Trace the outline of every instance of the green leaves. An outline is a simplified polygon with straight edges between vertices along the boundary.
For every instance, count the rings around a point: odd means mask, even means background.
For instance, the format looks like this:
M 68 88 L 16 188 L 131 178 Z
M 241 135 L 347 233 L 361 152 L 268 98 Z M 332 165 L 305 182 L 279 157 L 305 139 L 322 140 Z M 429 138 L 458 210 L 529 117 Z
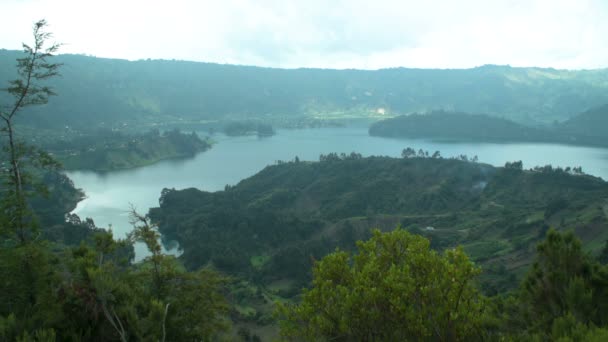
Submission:
M 11 120 L 18 111 L 27 106 L 32 105 L 38 105 L 47 103 L 49 97 L 55 94 L 50 87 L 41 85 L 35 82 L 45 80 L 59 75 L 58 70 L 62 64 L 56 63 L 50 63 L 46 60 L 60 49 L 61 44 L 56 43 L 46 46 L 48 41 L 52 36 L 51 32 L 46 32 L 47 23 L 44 19 L 34 23 L 33 32 L 34 42 L 33 46 L 26 44 L 22 44 L 25 56 L 17 59 L 17 71 L 20 78 L 10 81 L 6 91 L 16 99 L 12 108 L 5 118 Z
M 314 266 L 312 288 L 303 293 L 301 305 L 280 305 L 278 311 L 281 318 L 281 332 L 286 337 L 301 337 L 307 340 L 398 340 L 419 339 L 460 340 L 473 336 L 478 332 L 484 312 L 484 300 L 472 284 L 479 271 L 460 248 L 447 251 L 442 255 L 429 249 L 429 240 L 398 229 L 389 233 L 381 233 L 376 230 L 370 240 L 358 243 L 358 254 L 351 256 L 339 250 L 325 257 Z
M 45 178 L 48 174 L 37 172 L 41 169 L 56 171 L 60 166 L 48 153 L 18 141 L 14 128 L 14 118 L 26 106 L 46 103 L 54 91 L 40 82 L 57 75 L 59 65 L 46 61 L 58 48 L 59 44 L 45 45 L 51 34 L 45 31 L 46 21 L 42 20 L 34 24 L 34 45 L 23 44 L 25 57 L 17 59 L 18 79 L 9 82 L 8 93 L 14 97 L 14 105 L 5 112 L 0 112 L 1 131 L 7 132 L 8 140 L 5 150 L 10 159 L 8 165 L 0 170 L 3 177 L 0 187 L 0 232 L 3 238 L 0 242 L 0 340 L 52 342 L 56 340 L 89 341 L 175 341 L 212 340 L 225 326 L 226 303 L 220 289 L 225 279 L 209 269 L 188 273 L 174 257 L 163 255 L 156 228 L 148 219 L 132 210 L 135 228 L 130 241 L 114 241 L 111 232 L 101 232 L 72 250 L 66 250 L 64 246 L 50 245 L 39 237 L 34 213 L 30 211 L 29 201 L 47 193 L 47 189 L 35 180 L 40 177 Z M 132 241 L 141 241 L 147 245 L 152 255 L 140 264 L 130 265 L 128 258 Z M 188 136 L 175 133 L 175 139 L 186 139 L 190 142 L 204 144 L 196 135 Z M 54 187 L 73 186 L 69 180 L 60 177 L 51 182 Z M 87 228 L 93 231 L 100 230 L 87 218 Z M 71 217 L 72 223 L 83 224 L 78 217 Z M 58 225 L 65 223 L 61 217 Z
M 608 305 L 608 275 L 605 268 L 583 252 L 580 240 L 571 232 L 561 233 L 551 229 L 547 233 L 546 239 L 538 245 L 536 260 L 522 283 L 521 296 L 525 316 L 529 321 L 532 328 L 547 331 L 558 318 L 570 315 L 578 322 L 585 324 L 603 325 L 607 323 Z

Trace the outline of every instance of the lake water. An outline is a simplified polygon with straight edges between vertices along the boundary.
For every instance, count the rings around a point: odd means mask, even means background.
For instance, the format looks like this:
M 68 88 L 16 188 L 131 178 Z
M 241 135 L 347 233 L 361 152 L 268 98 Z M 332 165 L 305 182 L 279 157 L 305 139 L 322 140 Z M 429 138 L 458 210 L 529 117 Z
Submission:
M 173 188 L 180 189 L 193 187 L 209 191 L 223 190 L 226 184 L 234 185 L 243 179 L 253 175 L 268 165 L 280 160 L 292 160 L 296 155 L 302 160 L 318 160 L 319 155 L 332 152 L 347 153 L 355 151 L 365 156 L 374 155 L 399 156 L 404 147 L 427 150 L 431 153 L 438 149 L 444 157 L 466 154 L 470 157 L 477 155 L 480 162 L 501 166 L 507 161 L 522 160 L 526 169 L 537 165 L 570 166 L 582 166 L 584 172 L 608 179 L 608 149 L 550 144 L 515 143 L 503 144 L 473 143 L 445 143 L 422 140 L 381 138 L 368 136 L 366 128 L 324 128 L 301 130 L 279 130 L 275 136 L 263 138 L 253 136 L 239 137 L 214 136 L 217 143 L 208 151 L 186 160 L 169 160 L 141 168 L 100 174 L 92 172 L 79 171 L 66 173 L 78 187 L 85 191 L 87 198 L 79 203 L 74 212 L 82 217 L 92 217 L 99 227 L 112 226 L 114 236 L 122 238 L 131 229 L 127 212 L 131 203 L 144 214 L 150 207 L 158 206 L 158 199 L 163 188 Z M 136 244 L 136 254 L 138 259 L 146 254 L 145 247 Z

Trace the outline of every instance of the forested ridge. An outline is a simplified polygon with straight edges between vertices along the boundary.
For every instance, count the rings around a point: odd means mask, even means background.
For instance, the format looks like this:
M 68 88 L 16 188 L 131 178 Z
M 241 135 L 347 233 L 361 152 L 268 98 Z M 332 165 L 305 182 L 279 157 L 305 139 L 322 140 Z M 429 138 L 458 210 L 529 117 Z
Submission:
M 322 156 L 322 162 L 290 162 L 269 166 L 254 176 L 218 192 L 207 192 L 194 189 L 176 190 L 164 189 L 160 199 L 160 207 L 151 210 L 150 215 L 159 225 L 160 230 L 168 239 L 176 239 L 184 249 L 182 259 L 188 267 L 194 268 L 211 263 L 220 269 L 236 274 L 250 275 L 269 283 L 282 278 L 307 282 L 311 257 L 318 259 L 338 246 L 351 249 L 356 241 L 367 237 L 371 228 L 391 230 L 397 225 L 430 237 L 434 248 L 445 248 L 462 245 L 472 258 L 494 269 L 509 270 L 501 276 L 488 278 L 488 289 L 503 290 L 509 287 L 508 276 L 522 272 L 531 261 L 530 246 L 539 241 L 550 226 L 562 229 L 572 228 L 589 239 L 584 242 L 596 253 L 600 247 L 596 241 L 608 238 L 606 230 L 608 219 L 603 211 L 608 194 L 608 185 L 600 179 L 550 167 L 523 170 L 512 166 L 497 168 L 484 164 L 459 160 L 416 156 L 407 158 L 365 157 L 354 154 L 341 157 L 336 155 Z M 261 265 L 251 261 L 263 256 Z
M 597 146 L 608 146 L 608 138 L 603 130 L 608 124 L 608 105 L 603 105 L 576 115 L 564 122 L 547 126 L 533 127 L 527 126 L 502 118 L 493 117 L 482 114 L 473 114 L 458 112 L 435 111 L 428 113 L 418 113 L 400 116 L 375 122 L 369 127 L 369 135 L 402 138 L 421 138 L 451 141 L 512 142 L 536 142 L 570 144 Z
M 579 168 L 537 167 L 524 171 L 518 161 L 499 168 L 471 161 L 465 155 L 455 159 L 443 159 L 440 154 L 404 149 L 403 158 L 373 157 L 363 158 L 355 153 L 348 155 L 322 155 L 319 162 L 303 162 L 296 159 L 267 167 L 259 173 L 221 191 L 213 193 L 193 189 L 179 190 L 163 189 L 159 208 L 151 210 L 150 215 L 166 238 L 177 240 L 185 251 L 181 258 L 188 269 L 208 265 L 249 281 L 237 290 L 237 304 L 242 308 L 237 319 L 267 325 L 267 307 L 254 294 L 261 291 L 265 299 L 281 302 L 298 294 L 300 288 L 309 286 L 311 267 L 337 247 L 352 252 L 357 241 L 369 238 L 373 227 L 389 233 L 398 226 L 429 239 L 432 250 L 447 251 L 459 245 L 481 270 L 475 278 L 475 288 L 487 295 L 502 295 L 516 290 L 533 262 L 536 254 L 534 246 L 542 241 L 551 227 L 561 231 L 571 230 L 582 239 L 582 249 L 596 256 L 602 253 L 607 236 L 608 220 L 607 213 L 608 186 L 603 180 L 583 174 Z
M 605 127 L 608 125 L 608 105 L 601 105 L 603 106 L 594 107 L 571 118 L 558 126 L 560 132 L 562 132 L 570 141 L 575 143 L 579 140 L 584 143 L 598 141 L 606 141 Z
M 27 109 L 32 113 L 22 120 L 35 125 L 61 127 L 67 125 L 83 128 L 89 125 L 120 126 L 124 123 L 178 123 L 185 119 L 194 122 L 235 118 L 296 118 L 301 116 L 330 117 L 381 117 L 378 111 L 391 115 L 442 109 L 446 110 L 488 114 L 528 124 L 547 123 L 565 120 L 584 110 L 608 103 L 606 88 L 607 70 L 572 71 L 536 68 L 514 68 L 506 66 L 485 66 L 472 69 L 412 69 L 400 68 L 379 70 L 279 69 L 166 60 L 149 60 L 131 61 L 90 57 L 78 55 L 58 55 L 56 61 L 63 64 L 62 77 L 49 82 L 62 96 L 42 107 Z M 0 81 L 14 79 L 15 59 L 22 55 L 16 51 L 0 50 Z
M 128 134 L 106 130 L 100 130 L 76 137 L 64 139 L 54 139 L 44 145 L 62 164 L 66 170 L 91 170 L 101 172 L 145 166 L 166 159 L 171 159 L 192 157 L 200 152 L 204 152 L 212 146 L 208 137 L 201 139 L 195 132 L 189 133 L 183 133 L 176 129 L 161 133 L 158 129 L 142 133 L 132 133 Z

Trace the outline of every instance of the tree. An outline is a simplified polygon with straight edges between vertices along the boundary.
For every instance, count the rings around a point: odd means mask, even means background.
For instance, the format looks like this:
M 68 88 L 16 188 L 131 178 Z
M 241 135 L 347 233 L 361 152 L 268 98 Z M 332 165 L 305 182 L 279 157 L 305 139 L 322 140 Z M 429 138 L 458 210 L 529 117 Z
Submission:
M 18 78 L 9 82 L 9 86 L 6 90 L 14 99 L 14 103 L 0 110 L 0 117 L 2 124 L 0 130 L 6 133 L 8 137 L 8 144 L 5 149 L 9 160 L 9 165 L 5 182 L 8 188 L 2 204 L 2 211 L 21 244 L 27 243 L 28 231 L 34 227 L 28 220 L 29 214 L 26 200 L 28 187 L 32 188 L 31 176 L 27 174 L 24 163 L 26 160 L 39 167 L 57 167 L 58 165 L 48 154 L 35 148 L 28 146 L 17 139 L 15 132 L 15 119 L 25 107 L 47 103 L 50 96 L 55 95 L 50 87 L 42 85 L 40 82 L 58 75 L 60 64 L 47 62 L 59 48 L 60 44 L 55 43 L 47 47 L 46 42 L 52 37 L 51 33 L 45 31 L 47 23 L 44 19 L 34 23 L 33 30 L 34 45 L 22 44 L 25 56 L 17 59 L 17 68 Z
M 404 149 L 403 149 L 401 154 L 402 158 L 411 158 L 416 156 L 416 151 L 412 148 L 408 147 Z
M 608 323 L 608 271 L 583 251 L 581 241 L 571 232 L 562 233 L 549 229 L 545 240 L 537 246 L 537 254 L 535 262 L 523 281 L 520 300 L 524 310 L 524 317 L 532 330 L 549 331 L 557 319 L 572 316 L 576 321 L 586 325 L 591 324 L 598 326 L 603 326 Z
M 23 108 L 34 105 L 44 104 L 53 93 L 49 87 L 41 85 L 40 82 L 57 75 L 58 64 L 49 63 L 47 59 L 60 47 L 57 43 L 45 48 L 46 41 L 52 36 L 45 31 L 47 22 L 42 20 L 35 23 L 33 29 L 34 45 L 23 44 L 24 57 L 17 59 L 17 70 L 18 78 L 9 82 L 9 86 L 4 89 L 15 102 L 0 107 L 0 131 L 7 136 L 2 138 L 3 145 L 2 158 L 9 161 L 7 167 L 0 170 L 2 196 L 0 200 L 0 231 L 4 238 L 0 247 L 0 291 L 2 298 L 0 308 L 0 319 L 14 315 L 17 319 L 17 335 L 22 335 L 26 340 L 28 331 L 38 335 L 44 333 L 36 332 L 38 328 L 51 326 L 60 318 L 56 315 L 58 306 L 53 297 L 58 273 L 52 269 L 57 257 L 51 253 L 46 241 L 32 238 L 36 227 L 34 214 L 30 212 L 27 200 L 34 194 L 46 193 L 46 188 L 36 182 L 30 171 L 32 167 L 55 168 L 59 165 L 46 153 L 24 143 L 18 139 L 15 129 L 15 120 Z M 43 334 L 50 338 L 54 333 L 50 330 Z M 14 243 L 15 237 L 18 243 Z
M 164 268 L 168 268 L 170 272 L 170 267 L 166 267 L 165 260 L 159 240 L 160 240 L 160 234 L 155 225 L 151 223 L 149 217 L 139 214 L 133 206 L 131 206 L 130 213 L 130 222 L 134 228 L 129 234 L 129 239 L 135 242 L 140 242 L 144 243 L 151 255 L 145 259 L 152 265 L 152 279 L 154 296 L 158 299 L 162 298 L 164 295 L 165 281 L 168 271 Z
M 598 255 L 598 260 L 601 264 L 605 265 L 608 264 L 608 240 L 606 240 L 602 249 L 599 256 Z
M 519 171 L 523 170 L 523 165 L 522 161 L 515 161 L 513 162 L 506 162 L 504 168 L 507 169 L 519 170 Z
M 473 282 L 480 271 L 468 258 L 461 248 L 452 249 L 440 254 L 430 249 L 430 242 L 423 237 L 411 234 L 401 229 L 386 234 L 376 230 L 370 240 L 358 243 L 358 254 L 352 256 L 340 250 L 326 256 L 314 265 L 312 288 L 304 291 L 301 303 L 296 305 L 280 305 L 278 310 L 282 336 L 307 340 L 366 341 L 411 340 L 465 340 L 479 335 L 481 320 L 484 313 L 484 299 L 475 288 Z
M 15 118 L 27 106 L 45 103 L 53 93 L 51 89 L 38 83 L 56 75 L 59 64 L 51 64 L 46 61 L 58 47 L 57 43 L 45 49 L 45 42 L 52 36 L 45 32 L 46 21 L 39 21 L 34 26 L 34 43 L 32 47 L 24 44 L 25 57 L 18 59 L 18 79 L 11 82 L 7 92 L 15 98 L 15 103 L 0 113 L 3 131 L 7 133 L 6 151 L 9 161 L 5 176 L 5 186 L 0 209 L 0 228 L 8 227 L 8 238 L 0 240 L 0 340 L 21 341 L 206 341 L 215 339 L 220 331 L 226 328 L 225 319 L 227 307 L 221 288 L 226 279 L 210 269 L 187 272 L 174 256 L 163 255 L 156 226 L 152 224 L 148 216 L 142 216 L 132 210 L 134 229 L 131 240 L 114 241 L 111 231 L 100 231 L 88 217 L 85 222 L 75 215 L 68 216 L 70 222 L 99 233 L 82 238 L 79 247 L 71 248 L 32 236 L 35 226 L 33 213 L 29 213 L 28 202 L 30 194 L 39 194 L 33 175 L 36 167 L 58 166 L 49 155 L 18 141 L 15 131 Z M 151 253 L 150 257 L 135 265 L 131 265 L 133 241 L 145 243 Z M 186 136 L 174 131 L 172 138 L 199 139 L 195 136 Z M 60 219 L 57 225 L 69 224 Z M 69 182 L 67 177 L 57 181 Z M 163 197 L 171 191 L 164 189 Z M 16 235 L 18 243 L 13 242 Z
M 141 275 L 141 280 L 146 279 L 145 283 L 152 284 L 142 292 L 147 294 L 149 315 L 148 324 L 139 322 L 140 330 L 146 331 L 147 339 L 162 341 L 202 340 L 210 340 L 220 332 L 226 329 L 224 316 L 227 311 L 227 306 L 224 298 L 220 290 L 226 279 L 210 269 L 203 269 L 192 272 L 186 272 L 173 256 L 163 255 L 160 243 L 160 233 L 147 215 L 140 215 L 133 206 L 130 211 L 130 216 L 133 230 L 129 235 L 130 241 L 144 243 L 151 255 L 144 259 L 141 266 L 136 274 Z

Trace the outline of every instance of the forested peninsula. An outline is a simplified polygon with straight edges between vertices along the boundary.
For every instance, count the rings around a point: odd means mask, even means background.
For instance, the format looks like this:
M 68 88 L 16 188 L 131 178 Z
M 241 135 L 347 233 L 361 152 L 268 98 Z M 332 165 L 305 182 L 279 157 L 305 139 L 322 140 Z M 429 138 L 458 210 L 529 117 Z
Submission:
M 226 272 L 255 278 L 266 284 L 286 279 L 294 282 L 294 290 L 307 283 L 312 258 L 317 260 L 338 246 L 350 250 L 356 241 L 369 237 L 370 229 L 391 230 L 399 226 L 430 238 L 432 247 L 442 250 L 461 244 L 470 256 L 484 266 L 484 287 L 489 291 L 501 291 L 514 287 L 515 275 L 524 273 L 532 259 L 533 251 L 529 248 L 541 240 L 549 227 L 562 229 L 574 228 L 590 251 L 598 252 L 602 241 L 607 238 L 608 220 L 605 199 L 608 195 L 608 184 L 598 178 L 550 166 L 528 170 L 521 169 L 521 162 L 498 168 L 485 164 L 453 159 L 411 156 L 404 158 L 373 157 L 363 158 L 356 153 L 342 156 L 332 154 L 323 156 L 320 162 L 291 161 L 268 167 L 255 175 L 221 191 L 212 193 L 194 189 L 176 190 L 164 189 L 160 201 L 160 207 L 151 210 L 150 214 L 164 236 L 178 241 L 185 251 L 181 258 L 187 267 L 194 268 L 210 263 Z
M 527 126 L 507 119 L 480 114 L 474 114 L 459 112 L 433 111 L 428 113 L 415 113 L 378 121 L 372 124 L 369 129 L 369 135 L 376 136 L 398 138 L 430 139 L 444 141 L 466 141 L 504 143 L 511 142 L 534 142 L 568 144 L 607 147 L 608 143 L 608 137 L 604 132 L 604 127 L 608 127 L 608 106 L 600 106 L 576 115 L 564 122 L 540 126 Z
M 125 133 L 102 130 L 69 139 L 56 139 L 46 146 L 63 165 L 66 170 L 90 170 L 100 172 L 134 168 L 149 165 L 162 160 L 192 157 L 198 153 L 205 151 L 213 146 L 209 138 L 201 138 L 195 133 L 183 133 L 176 129 L 160 133 L 158 129 L 143 133 Z

